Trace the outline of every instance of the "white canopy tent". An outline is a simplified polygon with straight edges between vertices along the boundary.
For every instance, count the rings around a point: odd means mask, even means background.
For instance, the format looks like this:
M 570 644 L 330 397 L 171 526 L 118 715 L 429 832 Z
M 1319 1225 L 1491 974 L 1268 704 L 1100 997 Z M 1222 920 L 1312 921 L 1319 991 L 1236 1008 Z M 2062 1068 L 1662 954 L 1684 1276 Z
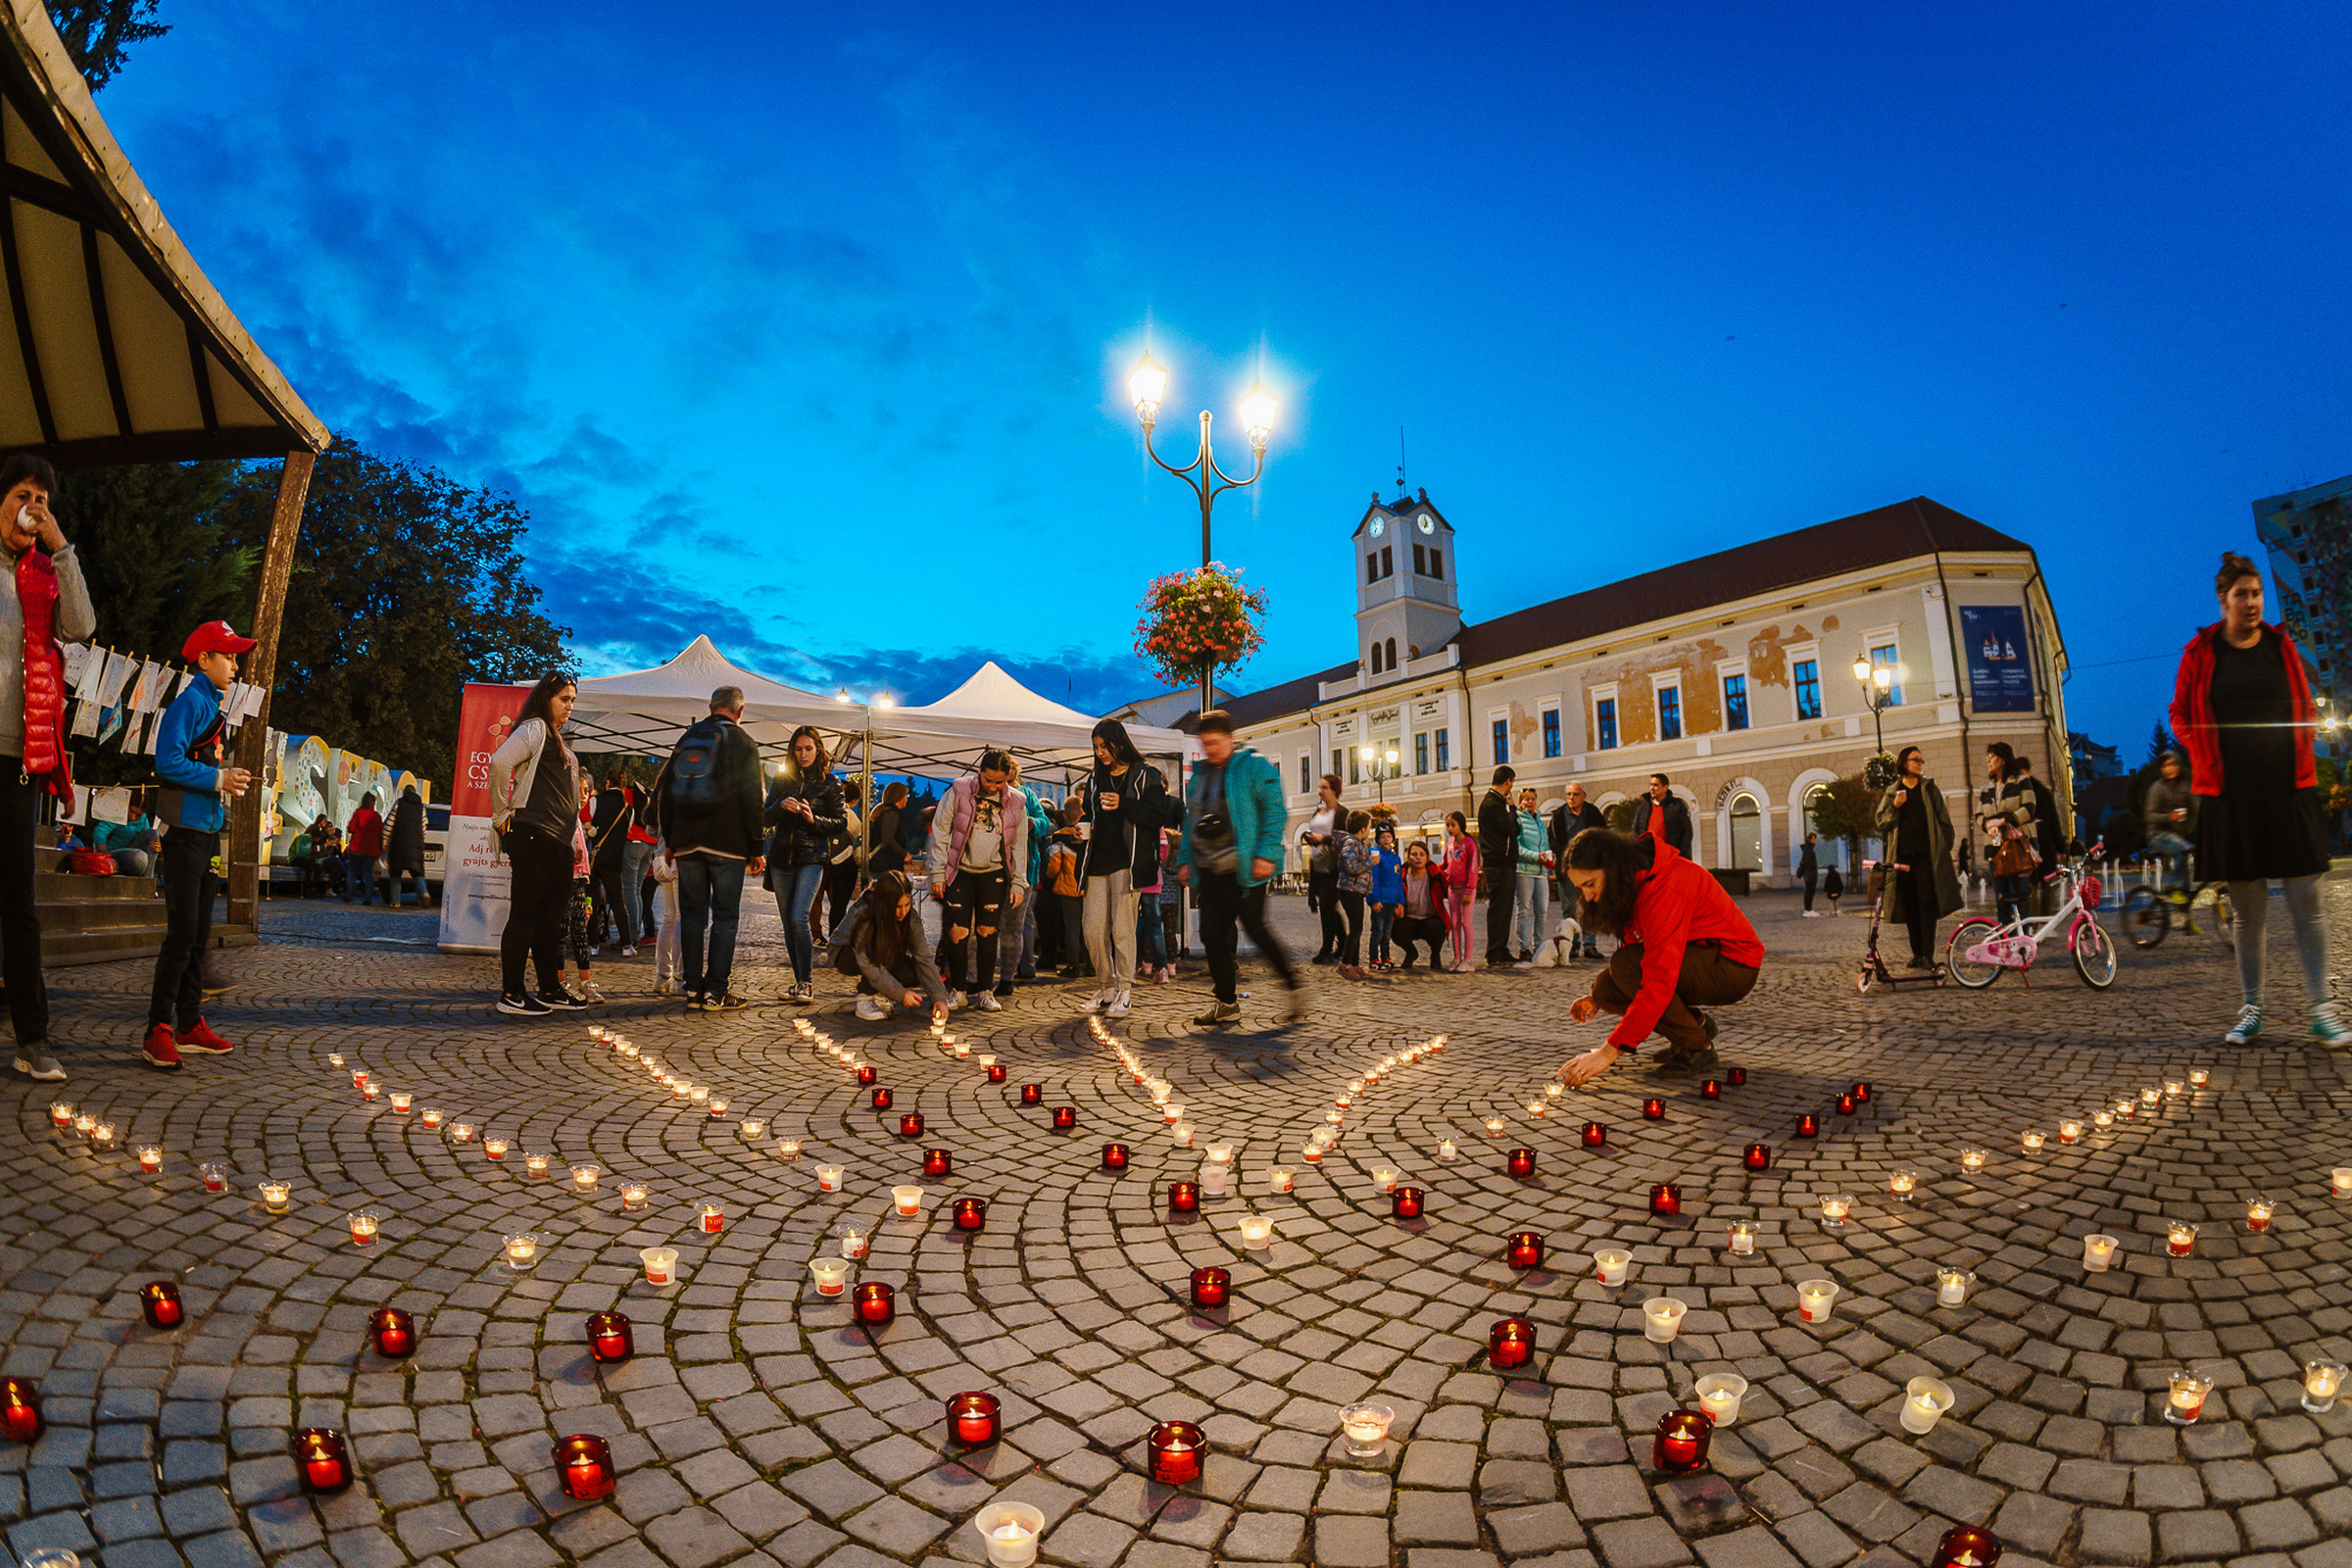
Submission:
M 722 655 L 707 636 L 699 635 L 671 661 L 654 668 L 580 680 L 566 736 L 576 751 L 636 756 L 665 756 L 685 728 L 709 714 L 710 694 L 725 686 L 741 687 L 747 700 L 742 723 L 765 755 L 781 756 L 794 729 L 807 722 L 828 731 L 843 730 L 843 710 L 837 703 L 738 666 Z
M 1030 691 L 991 660 L 955 691 L 930 705 L 875 712 L 875 771 L 923 773 L 936 771 L 939 761 L 954 761 L 967 767 L 973 754 L 989 746 L 1004 750 L 1021 760 L 1027 774 L 1042 767 L 1073 772 L 1092 764 L 1092 733 L 1098 719 Z M 1145 757 L 1178 760 L 1187 755 L 1188 737 L 1176 730 L 1132 724 L 1126 727 L 1131 740 Z

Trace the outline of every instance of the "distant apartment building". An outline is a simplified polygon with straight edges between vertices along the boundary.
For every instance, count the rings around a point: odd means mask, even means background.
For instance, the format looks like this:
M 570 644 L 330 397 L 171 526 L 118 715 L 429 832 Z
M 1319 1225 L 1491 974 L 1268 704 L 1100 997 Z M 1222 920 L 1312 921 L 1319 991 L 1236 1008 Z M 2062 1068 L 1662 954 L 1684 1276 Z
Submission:
M 2266 607 L 2269 617 L 2282 624 L 2301 649 L 2309 665 L 2315 696 L 2326 698 L 2334 714 L 2352 713 L 2352 606 L 2346 592 L 2352 585 L 2352 475 L 2252 503 L 2257 534 L 2270 554 L 2275 603 Z

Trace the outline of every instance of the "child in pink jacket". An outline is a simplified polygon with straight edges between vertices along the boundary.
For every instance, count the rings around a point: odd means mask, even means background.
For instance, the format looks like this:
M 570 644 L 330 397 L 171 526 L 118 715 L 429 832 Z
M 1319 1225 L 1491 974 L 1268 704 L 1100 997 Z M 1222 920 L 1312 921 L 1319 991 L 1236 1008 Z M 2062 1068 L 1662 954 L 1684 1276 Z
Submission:
M 1462 811 L 1449 812 L 1446 823 L 1446 841 L 1440 862 L 1448 896 L 1445 915 L 1451 940 L 1451 962 L 1446 966 L 1454 973 L 1471 973 L 1472 921 L 1479 871 L 1479 858 L 1475 841 L 1470 837 Z

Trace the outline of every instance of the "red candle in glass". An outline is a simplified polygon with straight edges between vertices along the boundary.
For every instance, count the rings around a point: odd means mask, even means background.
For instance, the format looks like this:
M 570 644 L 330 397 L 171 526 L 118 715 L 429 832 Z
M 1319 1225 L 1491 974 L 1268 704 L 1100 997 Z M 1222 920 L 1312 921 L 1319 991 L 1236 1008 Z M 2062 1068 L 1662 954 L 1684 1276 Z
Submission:
M 878 1070 L 869 1064 L 858 1068 L 856 1072 L 856 1081 L 859 1087 L 872 1087 L 878 1082 Z
M 27 1381 L 14 1377 L 0 1378 L 0 1437 L 12 1442 L 31 1443 L 41 1435 L 44 1425 L 39 1405 L 37 1390 Z
M 853 1302 L 855 1313 L 860 1322 L 871 1327 L 887 1326 L 895 1317 L 895 1292 L 889 1284 L 876 1282 L 858 1284 L 853 1291 Z
M 174 1282 L 158 1280 L 144 1285 L 140 1291 L 141 1308 L 146 1321 L 151 1328 L 162 1330 L 176 1328 L 184 1321 L 184 1308 L 177 1286 Z
M 1102 1146 L 1102 1168 L 1109 1170 L 1122 1170 L 1128 1166 L 1129 1152 L 1127 1146 L 1119 1143 L 1110 1143 Z
M 873 1090 L 871 1097 L 871 1108 L 877 1111 L 887 1111 L 893 1107 L 893 1093 L 888 1087 L 878 1087 Z
M 1965 1525 L 1954 1528 L 1943 1535 L 1930 1568 L 1993 1568 L 2002 1554 L 2003 1544 L 1989 1530 Z
M 1521 1232 L 1510 1235 L 1506 1244 L 1505 1260 L 1511 1267 L 1521 1270 L 1533 1269 L 1542 1266 L 1544 1249 L 1543 1235 L 1533 1232 Z
M 1653 1214 L 1663 1216 L 1679 1216 L 1682 1211 L 1682 1197 L 1679 1186 L 1675 1184 L 1662 1183 L 1653 1185 L 1650 1192 L 1649 1206 Z
M 1066 1131 L 1074 1129 L 1077 1121 L 1077 1114 L 1074 1107 L 1065 1105 L 1054 1109 L 1052 1115 L 1052 1125 L 1056 1130 Z
M 618 1312 L 600 1312 L 591 1315 L 587 1321 L 586 1330 L 592 1358 L 599 1363 L 613 1364 L 627 1361 L 634 1353 L 633 1324 L 629 1318 Z
M 1582 1141 L 1584 1146 L 1590 1148 L 1603 1147 L 1606 1141 L 1607 1131 L 1605 1125 L 1594 1121 L 1587 1121 L 1582 1130 Z
M 1703 1100 L 1718 1101 L 1722 1098 L 1722 1087 L 1719 1081 L 1710 1079 L 1703 1082 L 1700 1088 L 1700 1093 Z
M 1181 1486 L 1198 1480 L 1201 1473 L 1205 1439 L 1200 1429 L 1191 1422 L 1164 1422 L 1152 1428 L 1148 1439 L 1151 1480 L 1164 1485 Z
M 1713 1425 L 1713 1420 L 1701 1411 L 1679 1409 L 1666 1414 L 1660 1421 L 1653 1446 L 1653 1467 L 1664 1473 L 1682 1473 L 1696 1470 L 1706 1462 Z
M 1001 1405 L 996 1396 L 985 1393 L 967 1393 L 957 1395 L 947 1401 L 947 1412 L 951 1434 L 957 1443 L 967 1446 L 979 1446 L 998 1441 L 1001 1428 Z
M 908 1139 L 919 1138 L 923 1133 L 924 1122 L 920 1113 L 911 1111 L 902 1115 L 899 1126 L 901 1136 Z
M 1536 1156 L 1532 1149 L 1522 1147 L 1509 1150 L 1506 1154 L 1506 1174 L 1518 1178 L 1529 1178 L 1535 1174 Z
M 348 1489 L 354 1478 L 346 1443 L 340 1431 L 326 1428 L 303 1428 L 295 1434 L 294 1454 L 299 1480 L 304 1491 L 313 1494 L 336 1494 Z
M 1168 1206 L 1171 1211 L 1183 1213 L 1197 1212 L 1199 1207 L 1199 1188 L 1197 1183 L 1189 1181 L 1173 1181 L 1168 1186 Z
M 1838 1096 L 1836 1104 L 1837 1111 L 1842 1115 L 1851 1115 L 1856 1113 L 1858 1103 L 1855 1096 L 1849 1093 Z
M 1729 1070 L 1729 1081 L 1732 1087 L 1743 1087 L 1747 1081 L 1747 1073 L 1743 1066 L 1734 1065 Z
M 943 1149 L 930 1149 L 925 1152 L 922 1163 L 922 1174 L 929 1178 L 941 1178 L 952 1174 L 953 1165 L 951 1153 Z
M 1019 1096 L 1019 1103 L 1024 1106 L 1036 1106 L 1042 1104 L 1042 1086 L 1034 1083 L 1021 1085 Z
M 565 1495 L 576 1500 L 598 1500 L 612 1494 L 616 1480 L 609 1446 L 603 1438 L 591 1435 L 576 1435 L 564 1438 L 556 1445 L 555 1451 L 562 1489 Z
M 1799 1116 L 1796 1129 L 1797 1136 L 1804 1138 L 1816 1138 L 1818 1131 L 1818 1122 L 1814 1115 L 1806 1113 Z
M 1489 1342 L 1490 1363 L 1498 1370 L 1512 1370 L 1527 1365 L 1533 1356 L 1535 1348 L 1535 1329 L 1528 1321 L 1516 1318 L 1505 1318 L 1495 1322 L 1491 1329 Z
M 988 1083 L 994 1084 L 1002 1084 L 1007 1081 L 1007 1072 L 1005 1066 L 1001 1063 L 990 1063 L 985 1070 Z
M 1743 1156 L 1743 1162 L 1746 1168 L 1759 1171 L 1769 1169 L 1771 1161 L 1769 1146 L 1759 1143 L 1746 1146 Z
M 1412 1220 L 1420 1218 L 1423 1212 L 1424 1195 L 1421 1189 L 1408 1186 L 1399 1186 L 1393 1191 L 1393 1216 L 1399 1220 Z
M 1665 1109 L 1662 1100 L 1654 1098 L 1644 1100 L 1642 1106 L 1642 1114 L 1645 1119 L 1660 1120 L 1665 1119 Z
M 1851 1087 L 1849 1092 L 1854 1100 L 1862 1104 L 1870 1102 L 1872 1096 L 1870 1084 L 1866 1081 L 1856 1081 Z
M 977 1232 L 984 1228 L 987 1205 L 985 1200 L 977 1198 L 965 1197 L 954 1200 L 951 1209 L 955 1228 L 968 1232 Z
M 390 1307 L 376 1309 L 370 1318 L 370 1339 L 377 1352 L 388 1359 L 402 1359 L 413 1353 L 417 1342 L 413 1316 L 406 1310 Z
M 1230 1292 L 1230 1273 L 1226 1269 L 1214 1267 L 1200 1267 L 1191 1272 L 1191 1300 L 1196 1307 L 1218 1308 L 1227 1305 Z

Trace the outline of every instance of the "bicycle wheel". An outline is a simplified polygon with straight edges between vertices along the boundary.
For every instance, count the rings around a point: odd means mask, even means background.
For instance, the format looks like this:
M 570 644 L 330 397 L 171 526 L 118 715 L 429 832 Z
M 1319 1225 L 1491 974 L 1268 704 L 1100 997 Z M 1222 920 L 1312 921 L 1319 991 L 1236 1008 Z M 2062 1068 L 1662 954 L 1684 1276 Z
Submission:
M 2123 900 L 2122 922 L 2124 931 L 2134 947 L 2150 949 L 2162 944 L 2171 922 L 2171 904 L 2151 889 L 2143 886 L 2132 889 Z
M 2079 916 L 2070 935 L 2069 944 L 2074 962 L 2082 980 L 2093 988 L 2104 990 L 2113 984 L 2117 972 L 2118 955 L 2112 940 L 2094 918 L 2085 914 Z
M 1968 949 L 1996 935 L 2003 929 L 1999 922 L 1987 916 L 1979 915 L 1963 919 L 1955 928 L 1947 944 L 1945 968 L 1956 982 L 1973 989 L 1986 988 L 2001 976 L 2004 966 L 1971 961 L 1964 955 Z

